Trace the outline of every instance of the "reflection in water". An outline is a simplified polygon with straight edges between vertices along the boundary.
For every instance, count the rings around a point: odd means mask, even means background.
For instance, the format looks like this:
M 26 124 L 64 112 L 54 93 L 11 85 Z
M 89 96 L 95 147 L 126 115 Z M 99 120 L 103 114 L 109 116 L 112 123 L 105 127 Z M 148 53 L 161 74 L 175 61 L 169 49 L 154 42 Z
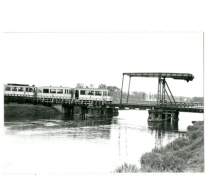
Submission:
M 61 135 L 65 134 L 66 135 L 71 137 L 83 139 L 104 138 L 109 139 L 110 137 L 110 128 L 107 128 L 107 125 L 115 124 L 115 121 L 112 121 L 112 118 L 96 119 L 82 120 L 82 118 L 75 117 L 75 118 L 66 114 L 63 114 L 59 115 L 36 116 L 35 116 L 28 118 L 25 117 L 21 118 L 15 118 L 15 121 L 10 118 L 5 119 L 5 126 L 9 129 L 8 133 L 14 135 L 15 133 L 26 132 L 24 133 L 33 131 L 33 133 L 37 136 L 50 136 L 61 131 Z M 89 127 L 93 127 L 92 132 Z
M 118 157 L 119 161 L 121 161 L 125 159 L 127 159 L 128 155 L 128 136 L 127 132 L 128 128 L 127 126 L 119 126 L 118 131 Z
M 177 132 L 179 136 L 180 137 L 184 136 L 185 131 L 183 132 L 178 131 L 178 121 L 165 121 L 161 122 L 148 122 L 148 129 L 152 130 L 151 131 L 151 133 L 152 135 L 154 131 L 155 133 L 155 147 L 159 147 L 163 146 L 162 141 L 163 137 L 164 139 L 166 134 L 167 136 L 168 141 L 170 141 L 172 136 L 171 137 L 172 133 L 173 132 Z
M 194 117 L 190 120 L 190 114 L 186 117 L 181 119 L 180 123 L 159 123 L 147 122 L 148 111 L 141 111 L 132 110 L 128 111 L 119 111 L 119 117 L 100 119 L 90 119 L 84 120 L 64 114 L 58 115 L 30 116 L 31 117 L 6 117 L 4 123 L 4 131 L 3 164 L 5 173 L 35 173 L 39 174 L 44 173 L 90 173 L 95 172 L 99 173 L 103 172 L 105 173 L 113 171 L 124 162 L 134 164 L 136 164 L 139 168 L 141 155 L 150 151 L 155 147 L 163 146 L 172 141 L 176 138 L 181 136 L 181 132 L 185 131 L 191 120 L 198 119 Z M 182 120 L 187 118 L 187 121 Z

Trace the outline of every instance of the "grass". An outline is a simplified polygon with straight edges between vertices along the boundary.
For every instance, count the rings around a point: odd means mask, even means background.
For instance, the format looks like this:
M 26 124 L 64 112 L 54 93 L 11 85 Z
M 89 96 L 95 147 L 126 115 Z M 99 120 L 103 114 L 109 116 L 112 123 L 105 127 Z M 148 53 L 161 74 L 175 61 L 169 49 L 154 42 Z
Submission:
M 151 152 L 143 154 L 140 160 L 141 164 L 141 169 L 137 169 L 136 165 L 131 165 L 125 164 L 117 168 L 115 172 L 121 173 L 125 173 L 148 172 L 204 172 L 204 122 L 197 122 L 192 126 L 188 126 L 187 131 L 186 137 L 177 139 L 170 143 L 164 147 L 158 148 L 154 148 Z
M 51 107 L 40 105 L 24 104 L 15 104 L 9 103 L 4 105 L 4 115 L 5 117 L 16 116 L 25 116 L 41 114 L 59 114 L 59 112 L 55 109 Z

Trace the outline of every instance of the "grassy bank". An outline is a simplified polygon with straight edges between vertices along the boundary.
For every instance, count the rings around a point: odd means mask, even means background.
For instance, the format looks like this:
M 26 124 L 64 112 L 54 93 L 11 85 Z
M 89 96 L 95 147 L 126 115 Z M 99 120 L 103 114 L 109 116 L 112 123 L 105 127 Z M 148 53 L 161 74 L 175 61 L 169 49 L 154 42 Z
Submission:
M 5 117 L 18 116 L 27 116 L 32 115 L 49 114 L 59 114 L 59 112 L 55 109 L 51 107 L 41 105 L 25 104 L 9 103 L 4 105 L 4 115 Z
M 117 168 L 114 172 L 124 173 L 147 172 L 204 172 L 204 122 L 197 122 L 192 126 L 188 126 L 187 133 L 185 138 L 179 138 L 170 143 L 166 146 L 161 148 L 153 148 L 152 152 L 146 153 L 141 157 L 141 169 L 137 169 L 136 165 L 131 165 L 125 164 Z

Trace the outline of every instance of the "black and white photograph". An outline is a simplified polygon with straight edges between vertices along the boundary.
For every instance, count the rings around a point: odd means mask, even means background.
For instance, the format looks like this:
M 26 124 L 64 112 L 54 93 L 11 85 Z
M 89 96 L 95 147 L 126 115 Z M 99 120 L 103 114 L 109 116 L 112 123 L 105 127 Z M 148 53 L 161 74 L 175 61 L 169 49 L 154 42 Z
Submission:
M 204 63 L 205 33 L 203 29 L 193 29 L 181 30 L 185 27 L 180 26 L 175 31 L 172 27 L 150 30 L 142 30 L 130 25 L 129 17 L 125 15 L 115 21 L 112 16 L 114 7 L 118 6 L 118 2 L 108 7 L 109 2 L 99 3 L 92 1 L 96 8 L 89 8 L 90 12 L 84 9 L 89 5 L 81 1 L 67 6 L 53 1 L 41 5 L 34 2 L 30 3 L 23 1 L 27 4 L 27 9 L 22 8 L 17 17 L 8 16 L 1 31 L 0 44 L 2 71 L 1 75 L 2 95 L 2 125 L 1 129 L 2 139 L 1 157 L 2 167 L 2 175 L 41 175 L 116 174 L 153 174 L 168 173 L 172 174 L 189 173 L 205 173 L 204 148 Z M 107 9 L 111 16 L 106 18 L 111 23 L 102 22 L 103 18 L 100 14 Z M 126 4 L 127 13 L 135 12 L 135 6 Z M 91 19 L 87 21 L 79 21 L 80 17 L 76 11 L 79 6 L 82 19 Z M 12 25 L 7 22 L 13 18 L 19 19 Z M 20 6 L 15 2 L 11 9 L 17 12 L 15 5 Z M 48 16 L 43 13 L 48 5 Z M 97 21 L 91 20 L 97 12 Z M 126 26 L 120 26 L 120 19 L 124 22 Z M 34 21 L 36 16 L 43 21 Z M 125 5 L 119 2 L 122 9 Z M 5 3 L 6 7 L 10 7 L 9 3 Z M 123 11 L 117 10 L 118 15 Z M 137 10 L 142 9 L 136 5 Z M 101 26 L 101 21 L 106 27 Z M 182 11 L 177 8 L 178 13 Z M 69 26 L 70 21 L 73 27 Z M 32 16 L 34 12 L 38 14 Z M 146 3 L 142 6 L 147 7 Z

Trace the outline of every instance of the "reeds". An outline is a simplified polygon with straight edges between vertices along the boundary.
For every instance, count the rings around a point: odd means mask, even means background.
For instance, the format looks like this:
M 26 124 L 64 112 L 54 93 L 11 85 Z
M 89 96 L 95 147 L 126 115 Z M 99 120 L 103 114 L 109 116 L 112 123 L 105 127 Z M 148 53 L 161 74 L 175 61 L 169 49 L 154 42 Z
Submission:
M 135 166 L 137 165 L 135 165 L 124 163 L 123 165 L 118 167 L 115 171 L 115 173 L 135 173 L 141 171 Z

